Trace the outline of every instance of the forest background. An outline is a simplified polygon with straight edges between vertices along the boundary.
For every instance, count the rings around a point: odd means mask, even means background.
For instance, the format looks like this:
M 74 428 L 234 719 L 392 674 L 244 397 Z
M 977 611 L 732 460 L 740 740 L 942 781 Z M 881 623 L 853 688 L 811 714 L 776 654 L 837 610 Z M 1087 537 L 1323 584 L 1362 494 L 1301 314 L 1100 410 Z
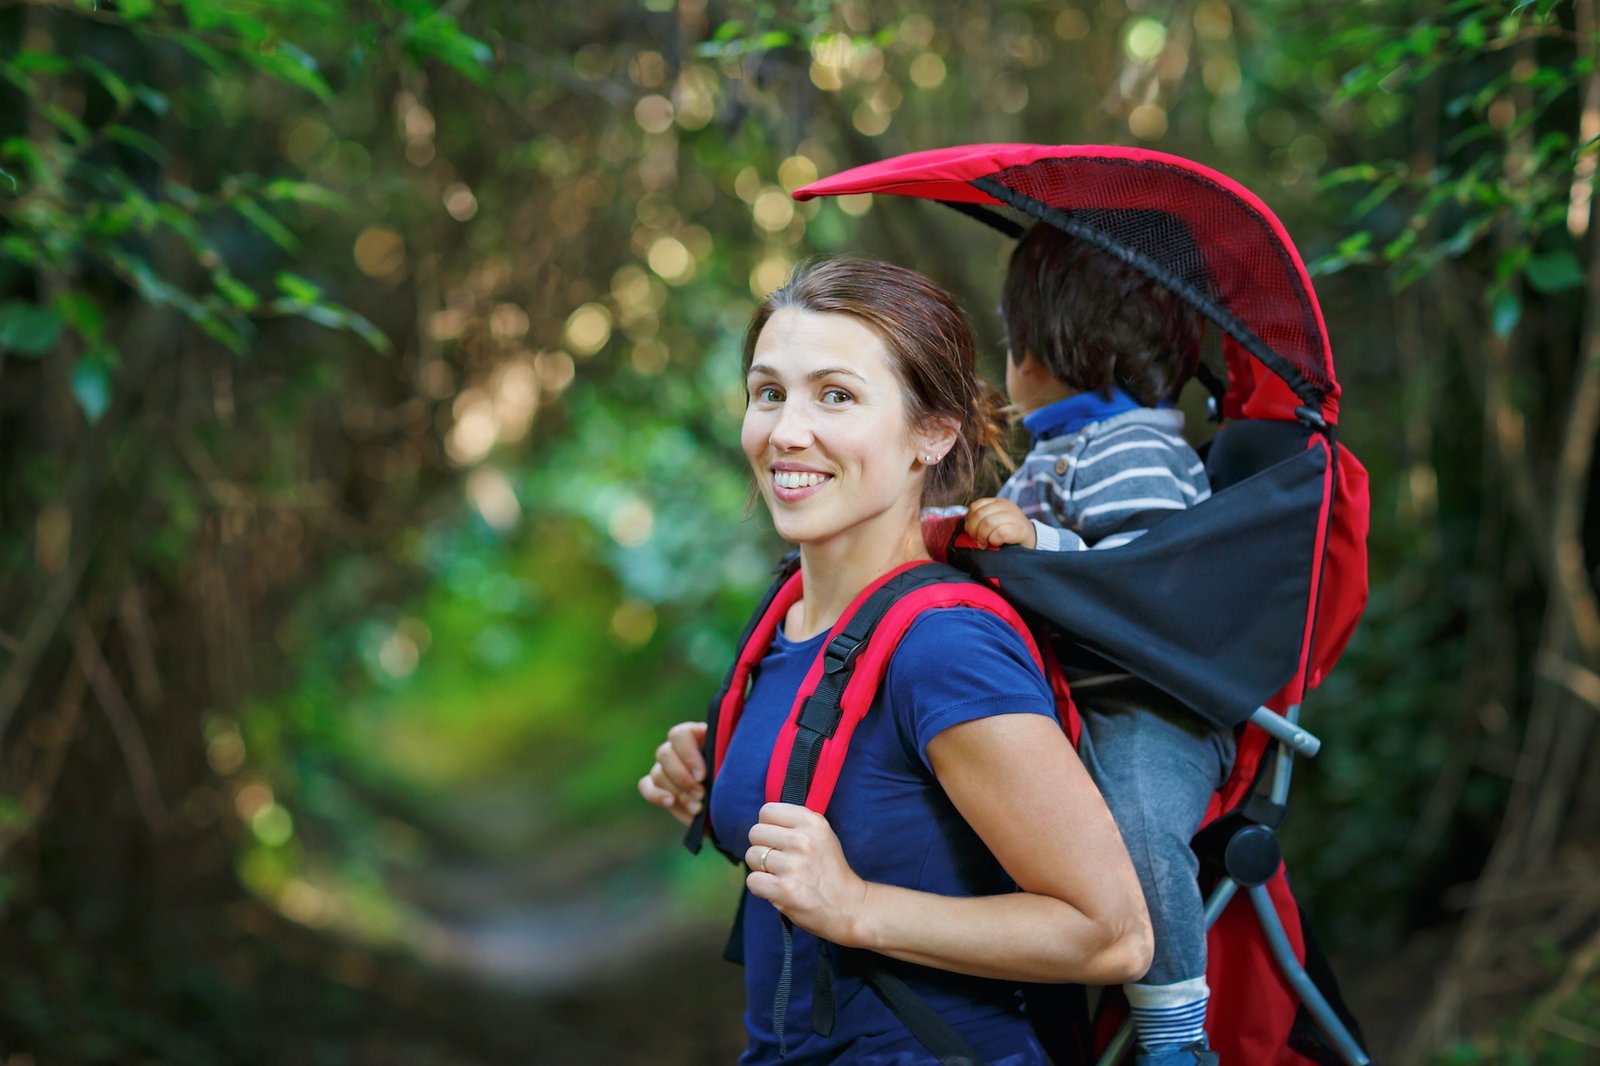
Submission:
M 753 301 L 807 253 L 857 250 L 924 270 L 960 294 L 985 338 L 985 370 L 998 381 L 1003 351 L 994 305 L 1007 242 L 935 205 L 858 198 L 793 205 L 787 192 L 819 175 L 913 149 L 982 141 L 1142 144 L 1198 159 L 1241 179 L 1278 212 L 1314 269 L 1344 390 L 1342 438 L 1373 472 L 1372 602 L 1342 665 L 1306 706 L 1326 753 L 1302 769 L 1285 835 L 1296 885 L 1383 1063 L 1581 1062 L 1600 1044 L 1600 612 L 1595 608 L 1593 455 L 1600 418 L 1600 247 L 1591 231 L 1600 98 L 1594 1 L 1096 0 L 1092 3 L 625 0 L 530 4 L 490 0 L 0 0 L 0 1063 L 728 1062 L 739 1046 L 738 972 L 717 958 L 738 875 L 711 856 L 692 861 L 633 788 L 665 726 L 701 709 L 779 546 L 746 505 L 737 342 Z

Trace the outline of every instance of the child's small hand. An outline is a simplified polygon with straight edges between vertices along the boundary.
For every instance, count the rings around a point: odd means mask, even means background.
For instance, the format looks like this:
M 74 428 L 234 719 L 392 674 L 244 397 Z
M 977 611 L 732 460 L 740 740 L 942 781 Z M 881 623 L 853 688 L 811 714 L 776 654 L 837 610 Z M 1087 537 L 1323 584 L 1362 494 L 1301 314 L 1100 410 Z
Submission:
M 1014 502 L 999 498 L 983 498 L 973 502 L 966 517 L 965 531 L 979 543 L 995 547 L 1011 544 L 1019 545 L 1031 549 L 1036 547 L 1037 538 L 1033 522 L 1026 518 Z

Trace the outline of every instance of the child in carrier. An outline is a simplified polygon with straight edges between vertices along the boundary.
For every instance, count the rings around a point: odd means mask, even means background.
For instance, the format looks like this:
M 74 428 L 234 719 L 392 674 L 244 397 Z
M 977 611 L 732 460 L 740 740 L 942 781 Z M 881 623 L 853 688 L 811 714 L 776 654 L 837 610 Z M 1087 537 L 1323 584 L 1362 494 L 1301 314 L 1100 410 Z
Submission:
M 1182 437 L 1183 415 L 1169 404 L 1197 369 L 1203 319 L 1170 291 L 1132 267 L 1044 222 L 1027 232 L 1011 256 L 1002 299 L 1008 342 L 1006 388 L 1030 435 L 1030 451 L 996 497 L 976 500 L 968 511 L 965 531 L 980 543 L 1052 550 L 1110 549 L 1134 539 L 1164 518 L 1210 496 L 1203 461 Z M 1086 687 L 1073 689 L 1084 724 L 1080 755 L 1111 809 L 1134 861 L 1153 923 L 1156 947 L 1151 970 L 1137 983 L 1124 986 L 1136 1029 L 1138 1066 L 1215 1064 L 1203 1030 L 1208 1000 L 1204 906 L 1197 881 L 1198 861 L 1189 845 L 1214 790 L 1227 778 L 1234 756 L 1234 739 L 1180 706 L 1162 705 L 1155 694 Z

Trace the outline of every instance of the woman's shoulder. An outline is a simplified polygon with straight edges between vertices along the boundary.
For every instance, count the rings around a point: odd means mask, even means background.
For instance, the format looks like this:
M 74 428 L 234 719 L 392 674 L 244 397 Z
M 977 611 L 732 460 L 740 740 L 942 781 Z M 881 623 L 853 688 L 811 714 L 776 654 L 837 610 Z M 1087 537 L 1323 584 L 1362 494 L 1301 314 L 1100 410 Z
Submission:
M 972 645 L 997 646 L 1015 650 L 1027 658 L 1026 647 L 1021 637 L 1009 622 L 993 611 L 974 606 L 960 605 L 927 609 L 916 617 L 907 628 L 900 645 L 900 652 L 937 653 L 940 649 L 962 651 Z
M 889 664 L 887 684 L 891 697 L 901 704 L 922 708 L 994 698 L 1031 705 L 1021 709 L 1054 708 L 1050 689 L 1021 636 L 1009 623 L 995 613 L 980 608 L 963 606 L 925 610 L 907 629 Z

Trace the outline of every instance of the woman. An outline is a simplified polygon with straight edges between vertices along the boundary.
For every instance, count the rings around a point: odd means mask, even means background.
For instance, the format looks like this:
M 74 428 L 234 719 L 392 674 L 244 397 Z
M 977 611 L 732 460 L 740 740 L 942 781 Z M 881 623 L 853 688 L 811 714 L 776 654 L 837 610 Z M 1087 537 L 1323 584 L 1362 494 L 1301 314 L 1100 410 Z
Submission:
M 828 630 L 860 590 L 896 567 L 929 558 L 921 533 L 922 507 L 969 497 L 977 465 L 1003 441 L 998 400 L 975 376 L 973 332 L 951 295 L 915 272 L 872 261 L 837 259 L 805 264 L 761 303 L 746 333 L 744 352 L 748 400 L 741 442 L 779 535 L 799 546 L 804 590 L 760 666 L 712 794 L 711 821 L 720 844 L 749 865 L 743 933 L 749 1043 L 741 1064 L 777 1063 L 781 1054 L 775 1018 L 785 1017 L 783 1061 L 917 1064 L 937 1061 L 836 953 L 819 953 L 817 939 L 902 960 L 907 983 L 989 1063 L 1022 1066 L 1048 1062 L 1018 1004 L 1017 982 L 1123 983 L 1141 977 L 1150 960 L 1150 928 L 1137 881 L 1112 819 L 1057 723 L 1051 692 L 1015 631 L 989 612 L 965 607 L 926 612 L 908 630 L 890 664 L 877 705 L 857 729 L 826 818 L 799 806 L 762 803 L 768 763 L 780 727 Z M 704 802 L 703 723 L 682 723 L 672 728 L 639 792 L 687 824 Z M 826 1036 L 813 1030 L 809 999 L 818 965 L 833 967 L 834 1022 Z M 784 918 L 794 925 L 792 972 L 784 974 Z

